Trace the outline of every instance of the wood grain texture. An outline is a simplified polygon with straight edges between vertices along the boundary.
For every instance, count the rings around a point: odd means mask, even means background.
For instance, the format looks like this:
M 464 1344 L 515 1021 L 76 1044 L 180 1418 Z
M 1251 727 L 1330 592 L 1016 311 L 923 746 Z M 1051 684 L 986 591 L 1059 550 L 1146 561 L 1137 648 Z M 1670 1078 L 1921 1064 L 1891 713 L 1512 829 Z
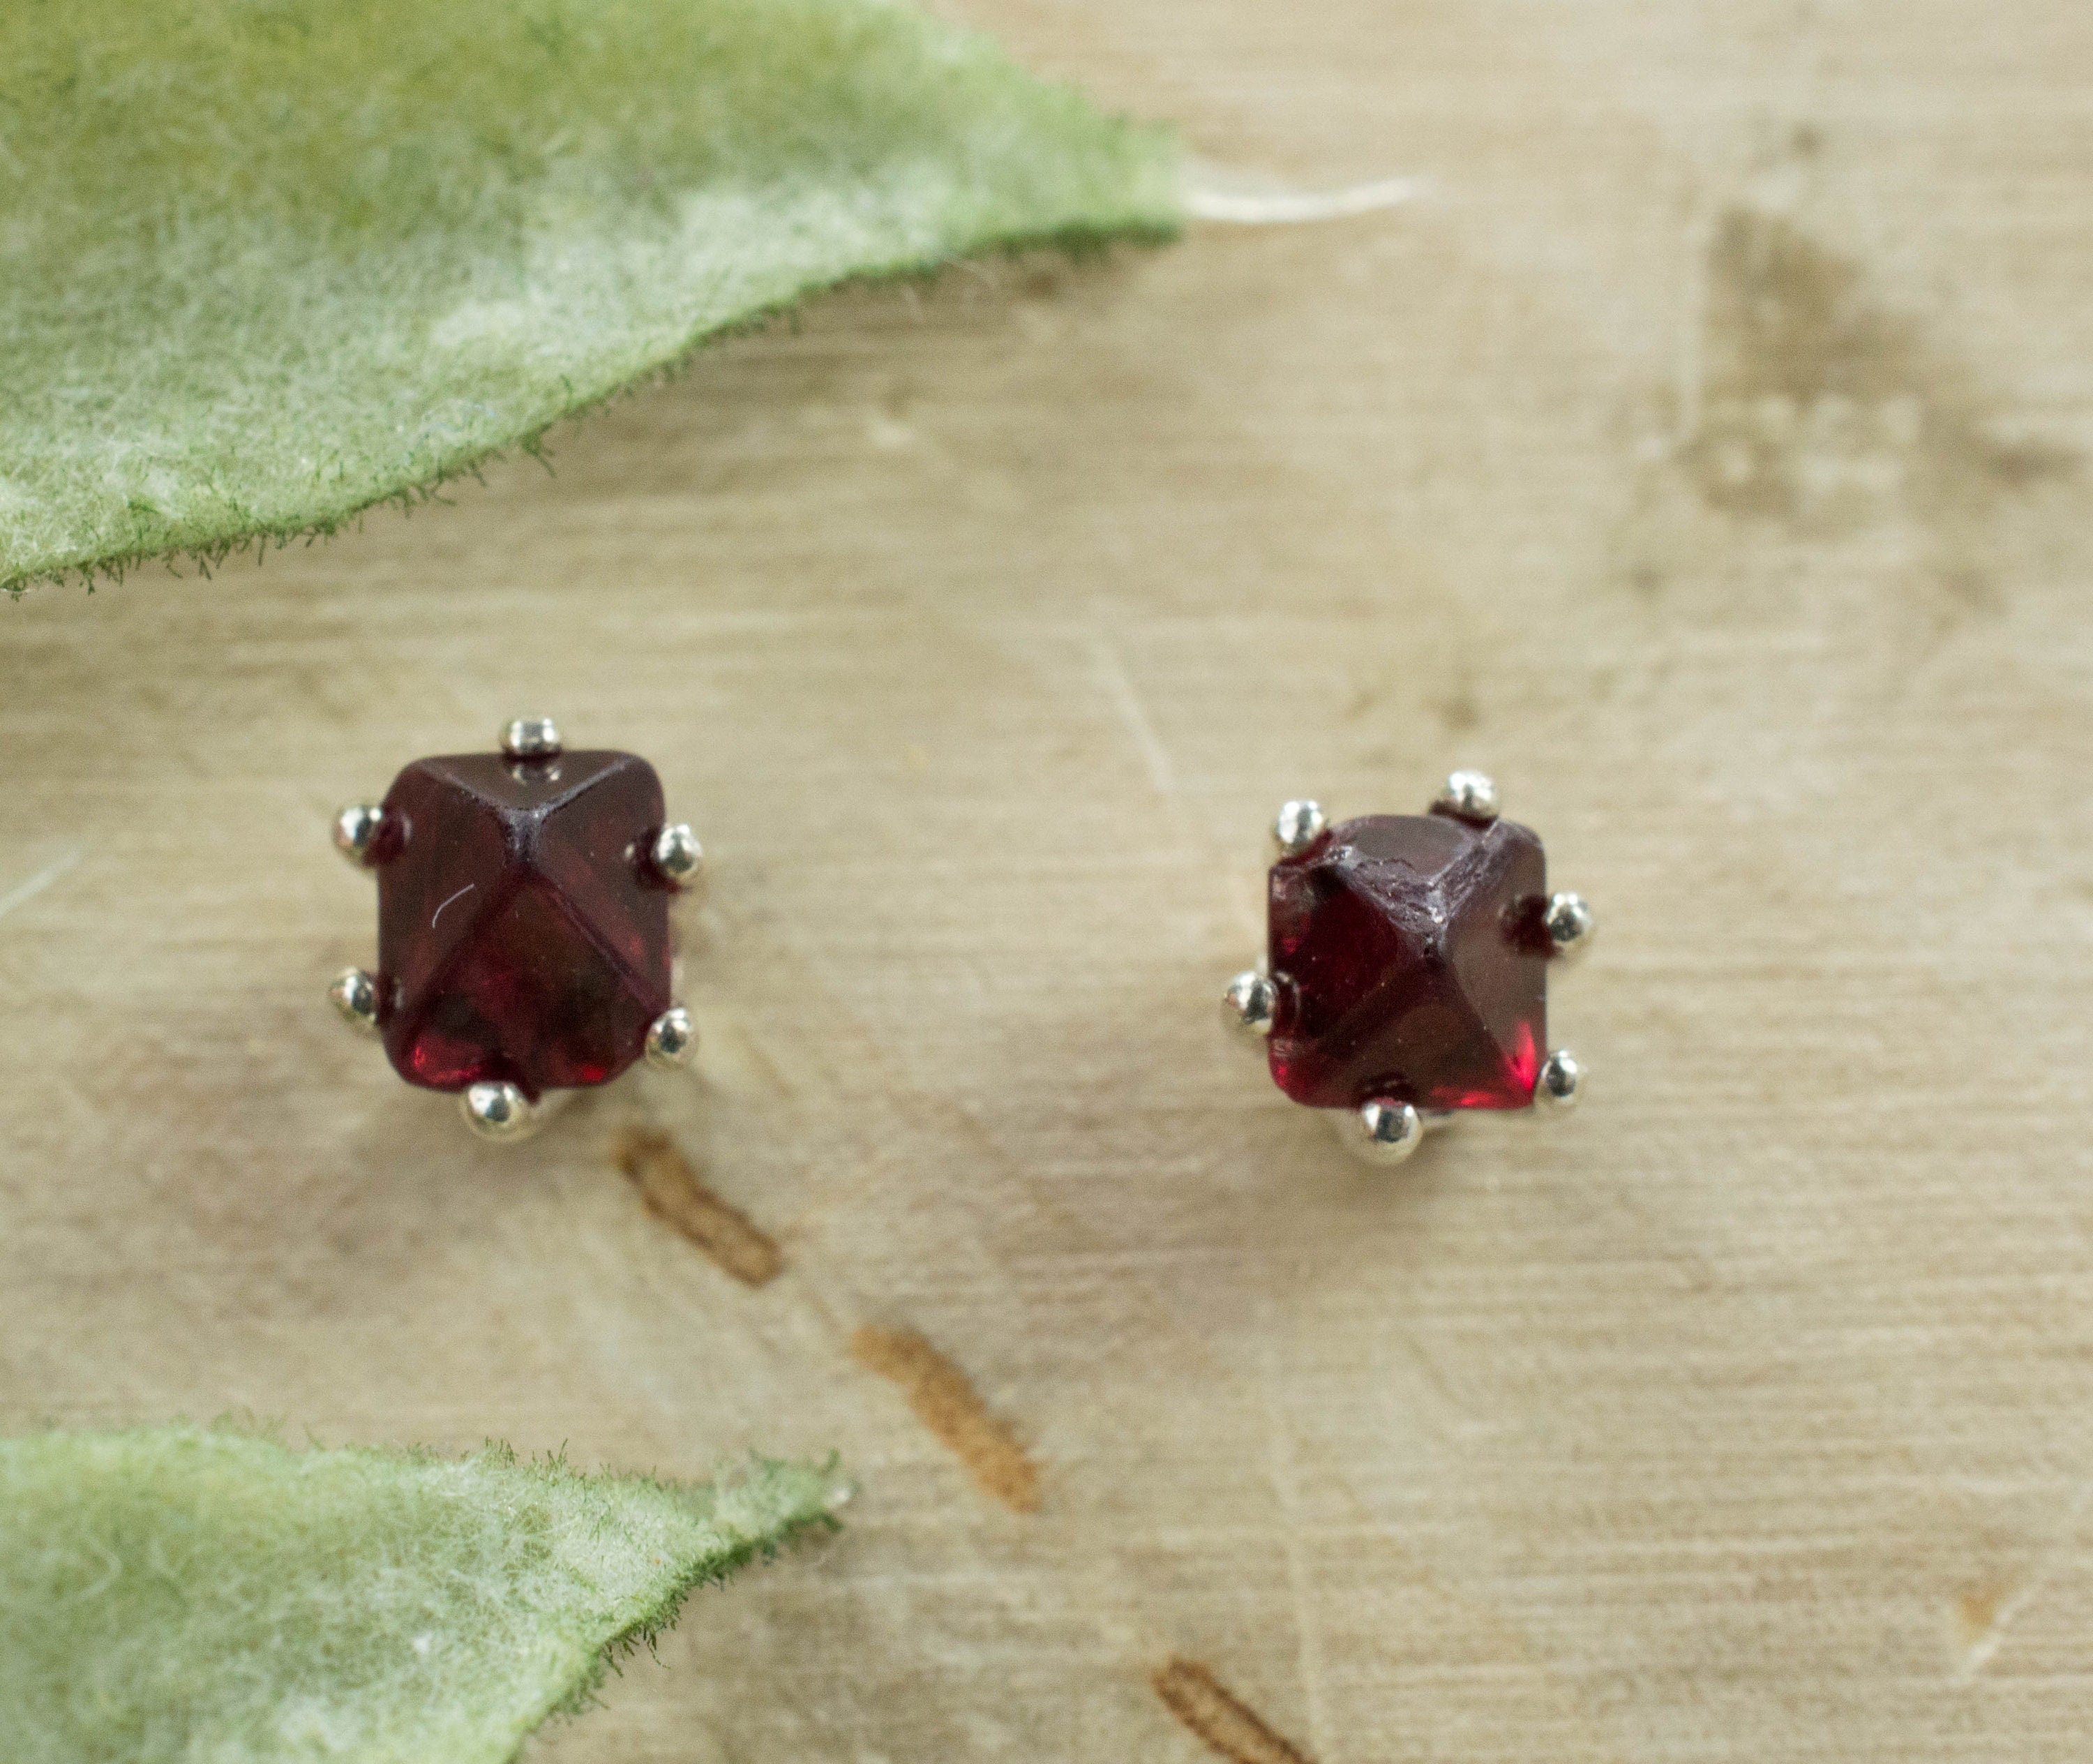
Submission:
M 1274 232 L 1203 228 L 1168 252 L 959 271 L 925 289 L 845 295 L 621 405 L 443 506 L 206 582 L 152 577 L 0 607 L 0 1421 L 98 1424 L 247 1409 L 338 1440 L 480 1441 L 690 1474 L 739 1450 L 843 1451 L 863 1484 L 841 1539 L 707 1597 L 592 1716 L 536 1744 L 544 1761 L 1200 1758 L 1148 1684 L 1169 1658 L 1193 1658 L 1317 1761 L 2078 1761 L 2093 1711 L 2093 506 L 2092 20 L 2050 0 L 1337 3 L 1317 9 L 965 0 L 1029 62 L 1185 127 L 1207 156 L 1315 184 L 1419 171 L 1435 194 L 1399 214 Z M 482 745 L 506 715 L 544 710 L 583 740 L 647 752 L 715 863 L 710 903 L 685 925 L 701 1076 L 637 1075 L 519 1151 L 480 1147 L 332 1019 L 326 979 L 373 948 L 370 891 L 327 849 L 324 817 L 417 754 Z M 1556 990 L 1552 1025 L 1594 1075 L 1570 1122 L 1472 1121 L 1387 1177 L 1358 1171 L 1216 1036 L 1214 998 L 1256 945 L 1262 826 L 1291 793 L 1350 813 L 1416 804 L 1461 763 L 1485 767 L 1601 917 L 1595 951 Z M 867 1320 L 941 1343 L 1042 1466 L 1040 1513 L 1003 1511 L 847 1348 Z M 785 1270 L 752 1292 L 645 1214 L 611 1154 L 633 1126 L 675 1133 L 719 1197 L 778 1238 Z

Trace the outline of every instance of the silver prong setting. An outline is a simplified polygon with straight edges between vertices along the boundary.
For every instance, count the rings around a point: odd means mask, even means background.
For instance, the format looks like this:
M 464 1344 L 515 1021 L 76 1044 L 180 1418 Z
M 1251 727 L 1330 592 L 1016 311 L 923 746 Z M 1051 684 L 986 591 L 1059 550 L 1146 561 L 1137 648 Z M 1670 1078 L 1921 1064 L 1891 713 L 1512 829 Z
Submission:
M 330 985 L 327 997 L 347 1024 L 360 1033 L 374 1035 L 379 1032 L 380 991 L 374 975 L 358 967 L 344 970 Z
M 678 1070 L 687 1067 L 696 1057 L 698 1039 L 696 1029 L 688 1011 L 682 1006 L 673 1006 L 651 1022 L 645 1038 L 645 1056 L 649 1064 L 659 1070 Z
M 1272 825 L 1272 837 L 1274 847 L 1281 859 L 1298 856 L 1311 849 L 1328 831 L 1328 820 L 1320 804 L 1311 800 L 1293 800 L 1283 804 Z
M 1575 1055 L 1567 1050 L 1557 1050 L 1550 1053 L 1540 1068 L 1534 1090 L 1535 1106 L 1546 1113 L 1564 1113 L 1575 1107 L 1584 1086 L 1584 1068 Z
M 1587 901 L 1574 892 L 1557 892 L 1548 897 L 1542 919 L 1553 952 L 1560 957 L 1580 954 L 1588 947 L 1596 930 L 1595 916 Z
M 1500 817 L 1500 804 L 1497 787 L 1491 778 L 1479 771 L 1462 769 L 1450 774 L 1432 806 L 1435 811 L 1476 825 L 1488 825 Z
M 702 878 L 705 857 L 700 843 L 688 824 L 677 823 L 665 826 L 656 834 L 648 850 L 649 860 L 656 874 L 678 888 L 693 887 Z
M 460 1094 L 460 1109 L 466 1122 L 477 1135 L 492 1142 L 513 1142 L 528 1137 L 540 1125 L 540 1106 L 532 1103 L 518 1086 L 505 1080 L 474 1082 Z
M 501 736 L 501 749 L 505 756 L 514 761 L 546 760 L 556 757 L 562 752 L 562 740 L 557 725 L 549 717 L 526 717 L 511 720 L 504 727 Z
M 1347 1144 L 1355 1155 L 1369 1164 L 1385 1167 L 1400 1164 L 1413 1155 L 1422 1142 L 1426 1131 L 1426 1120 L 1413 1105 L 1388 1099 L 1372 1099 L 1341 1118 Z
M 1223 1025 L 1233 1035 L 1246 1042 L 1260 1042 L 1271 1034 L 1275 1022 L 1279 994 L 1274 980 L 1254 969 L 1238 974 L 1230 982 L 1224 994 L 1221 1008 Z
M 339 809 L 332 822 L 332 836 L 335 847 L 345 860 L 358 869 L 374 868 L 376 844 L 386 820 L 382 805 L 356 803 Z

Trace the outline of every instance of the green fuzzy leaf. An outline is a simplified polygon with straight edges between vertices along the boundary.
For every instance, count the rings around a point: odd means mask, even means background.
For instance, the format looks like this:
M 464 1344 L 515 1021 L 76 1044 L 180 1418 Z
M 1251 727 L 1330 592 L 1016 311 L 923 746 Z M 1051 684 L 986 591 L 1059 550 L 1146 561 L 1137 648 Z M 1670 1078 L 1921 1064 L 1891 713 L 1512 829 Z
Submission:
M 375 501 L 409 497 L 677 358 L 699 340 L 847 277 L 910 273 L 992 246 L 1167 234 L 1180 217 L 1174 150 L 1165 134 L 1103 117 L 1077 94 L 1025 76 L 989 43 L 880 0 L 44 0 L 0 4 L 0 586 L 334 527 Z
M 834 1470 L 759 1461 L 743 1477 L 713 1487 L 682 1487 L 642 1478 L 580 1475 L 558 1461 L 522 1465 L 502 1447 L 459 1460 L 365 1450 L 292 1451 L 250 1435 L 177 1428 L 106 1435 L 58 1434 L 0 1441 L 0 1757 L 11 1764 L 244 1764 L 322 1759 L 357 1764 L 499 1764 L 551 1713 L 578 1708 L 618 1651 L 669 1624 L 686 1592 L 830 1519 Z

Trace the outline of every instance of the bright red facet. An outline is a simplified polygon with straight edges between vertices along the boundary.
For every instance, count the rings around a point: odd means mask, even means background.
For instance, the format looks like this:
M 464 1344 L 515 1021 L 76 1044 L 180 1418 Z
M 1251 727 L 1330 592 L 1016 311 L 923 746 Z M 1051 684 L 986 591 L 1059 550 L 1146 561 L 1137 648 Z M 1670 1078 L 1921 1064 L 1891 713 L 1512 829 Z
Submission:
M 422 759 L 399 774 L 385 800 L 385 830 L 372 859 L 379 866 L 381 1028 L 392 1064 L 409 1082 L 452 1092 L 482 1081 L 509 1080 L 533 1098 L 548 1089 L 595 1085 L 617 1076 L 643 1053 L 648 1025 L 669 1006 L 672 953 L 666 886 L 652 878 L 646 859 L 652 834 L 663 823 L 663 793 L 652 766 L 628 753 L 585 751 L 527 761 L 484 754 Z
M 1269 956 L 1280 1004 L 1268 1044 L 1271 1073 L 1286 1094 L 1311 1107 L 1354 1107 L 1376 1098 L 1408 1103 L 1423 1110 L 1528 1107 L 1546 1044 L 1545 994 L 1548 942 L 1541 919 L 1545 889 L 1543 847 L 1528 829 L 1500 820 L 1482 828 L 1436 815 L 1365 817 L 1338 825 L 1308 852 L 1273 865 L 1269 887 Z

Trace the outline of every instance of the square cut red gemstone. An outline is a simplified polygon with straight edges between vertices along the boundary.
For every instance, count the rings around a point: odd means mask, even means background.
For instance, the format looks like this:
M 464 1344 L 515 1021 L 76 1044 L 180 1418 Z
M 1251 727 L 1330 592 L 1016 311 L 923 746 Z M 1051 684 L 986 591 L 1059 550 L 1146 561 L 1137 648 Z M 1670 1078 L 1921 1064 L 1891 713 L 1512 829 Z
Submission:
M 383 829 L 371 860 L 378 865 L 381 1029 L 391 1064 L 410 1083 L 452 1092 L 482 1081 L 511 1081 L 534 1099 L 548 1089 L 597 1085 L 617 1076 L 643 1053 L 648 1025 L 670 1004 L 672 947 L 666 885 L 652 876 L 647 853 L 663 818 L 663 794 L 653 768 L 634 755 L 599 750 L 526 761 L 478 754 L 420 759 L 399 774 L 385 800 Z
M 1408 1103 L 1423 1110 L 1529 1107 L 1546 1045 L 1545 992 L 1549 944 L 1544 923 L 1545 863 L 1540 840 L 1528 829 L 1502 820 L 1479 827 L 1446 815 L 1365 817 L 1336 826 L 1308 851 L 1275 864 L 1269 878 L 1269 959 L 1279 997 L 1268 1051 L 1274 1081 L 1294 1100 L 1318 1107 L 1355 1107 L 1376 1098 Z

